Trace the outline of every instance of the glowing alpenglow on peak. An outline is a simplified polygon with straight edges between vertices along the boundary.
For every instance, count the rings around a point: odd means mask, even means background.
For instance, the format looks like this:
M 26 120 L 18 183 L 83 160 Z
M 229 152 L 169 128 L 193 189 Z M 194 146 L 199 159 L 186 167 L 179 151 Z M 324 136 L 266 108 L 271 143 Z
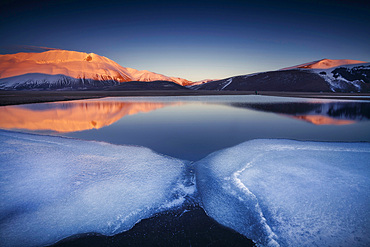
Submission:
M 307 69 L 327 69 L 343 65 L 357 64 L 366 63 L 368 63 L 364 61 L 345 59 L 323 59 L 321 60 L 315 61 L 298 65 L 281 69 L 282 70 L 287 70 L 300 68 Z
M 60 76 L 75 79 L 103 81 L 114 81 L 118 83 L 132 81 L 143 81 L 147 82 L 160 80 L 173 82 L 182 85 L 190 84 L 191 82 L 181 78 L 173 77 L 169 77 L 151 72 L 147 71 L 139 71 L 135 69 L 123 67 L 108 58 L 92 53 L 87 53 L 74 51 L 60 50 L 51 50 L 46 52 L 36 53 L 23 53 L 0 55 L 0 78 L 3 84 L 11 84 L 6 86 L 9 87 L 25 80 L 31 80 L 42 81 L 44 76 L 49 81 L 60 80 Z M 56 76 L 52 79 L 50 76 Z

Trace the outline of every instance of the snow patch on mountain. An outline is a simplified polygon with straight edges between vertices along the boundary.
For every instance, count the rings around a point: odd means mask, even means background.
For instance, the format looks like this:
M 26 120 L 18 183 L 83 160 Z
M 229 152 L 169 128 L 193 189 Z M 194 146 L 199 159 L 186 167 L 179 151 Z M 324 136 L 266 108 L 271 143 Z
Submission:
M 223 90 L 232 83 L 233 79 L 234 78 L 229 78 L 229 79 L 225 81 L 222 85 L 222 88 L 219 90 Z
M 360 64 L 343 65 L 332 68 L 324 69 L 312 69 L 311 71 L 317 74 L 323 78 L 328 82 L 333 92 L 342 91 L 353 91 L 358 92 L 363 91 L 362 88 L 370 83 L 370 63 L 364 63 Z
M 337 60 L 324 59 L 315 61 L 286 68 L 280 69 L 284 71 L 296 69 L 303 70 L 318 74 L 320 76 L 329 84 L 332 91 L 335 92 L 354 92 L 369 91 L 365 88 L 367 88 L 370 82 L 370 63 L 362 61 L 356 60 L 343 59 Z

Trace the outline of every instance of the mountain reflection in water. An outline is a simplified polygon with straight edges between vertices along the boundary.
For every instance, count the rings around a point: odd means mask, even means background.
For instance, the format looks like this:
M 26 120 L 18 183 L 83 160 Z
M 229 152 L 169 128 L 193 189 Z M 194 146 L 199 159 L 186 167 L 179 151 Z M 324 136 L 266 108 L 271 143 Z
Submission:
M 317 125 L 342 125 L 353 124 L 360 121 L 369 120 L 370 118 L 370 106 L 368 103 L 360 102 L 334 102 L 332 103 L 276 103 L 272 104 L 270 103 L 266 104 L 240 103 L 231 104 L 231 106 L 235 107 L 280 114 L 285 116 L 304 121 Z
M 169 103 L 143 102 L 109 102 L 105 101 L 99 102 L 94 101 L 90 102 L 86 101 L 84 102 L 52 103 L 36 104 L 17 106 L 8 106 L 0 107 L 0 128 L 9 129 L 44 130 L 50 130 L 58 132 L 72 132 L 93 129 L 98 129 L 112 124 L 125 116 L 148 112 L 165 107 Z
M 0 107 L 0 128 L 7 129 L 23 129 L 35 131 L 40 130 L 49 130 L 62 133 L 66 133 L 100 128 L 111 125 L 125 116 L 148 112 L 168 106 L 192 103 L 191 102 L 171 101 L 166 102 L 116 101 L 86 101 L 48 103 L 23 105 L 19 106 L 8 106 Z M 244 108 L 250 110 L 274 113 L 298 120 L 309 122 L 316 125 L 346 125 L 370 119 L 370 104 L 362 102 L 342 102 L 318 103 L 314 102 L 264 103 L 240 103 L 242 102 L 228 103 L 225 102 L 219 103 L 212 102 L 211 105 L 226 105 L 238 108 Z

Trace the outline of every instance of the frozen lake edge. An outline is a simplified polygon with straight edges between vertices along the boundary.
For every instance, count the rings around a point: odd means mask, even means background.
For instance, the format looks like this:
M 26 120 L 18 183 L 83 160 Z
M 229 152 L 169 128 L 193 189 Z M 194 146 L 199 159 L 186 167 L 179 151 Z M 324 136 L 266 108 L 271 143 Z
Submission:
M 334 150 L 336 152 L 340 151 L 345 152 L 351 152 L 355 151 L 356 152 L 364 153 L 367 155 L 361 159 L 365 162 L 362 162 L 363 168 L 360 168 L 365 172 L 364 175 L 368 174 L 369 170 L 366 166 L 366 162 L 368 160 L 370 149 L 368 143 L 330 143 L 310 142 L 302 142 L 283 140 L 254 140 L 256 141 L 251 141 L 238 145 L 238 146 L 219 151 L 198 162 L 195 164 L 198 168 L 196 176 L 198 181 L 198 190 L 200 191 L 202 200 L 204 205 L 207 212 L 208 213 L 219 222 L 236 230 L 240 232 L 249 237 L 245 230 L 237 228 L 235 229 L 233 226 L 234 223 L 230 225 L 227 224 L 229 223 L 225 223 L 225 219 L 230 222 L 230 218 L 228 219 L 229 216 L 221 215 L 221 219 L 219 213 L 220 212 L 225 212 L 225 210 L 231 212 L 235 212 L 244 207 L 245 204 L 237 202 L 239 200 L 237 196 L 236 199 L 236 204 L 230 203 L 231 201 L 235 201 L 235 195 L 239 196 L 245 196 L 243 185 L 245 186 L 244 181 L 242 185 L 238 185 L 235 187 L 243 190 L 241 190 L 242 194 L 238 195 L 237 194 L 241 192 L 236 190 L 235 194 L 231 193 L 231 195 L 226 193 L 226 198 L 231 200 L 226 200 L 226 201 L 228 205 L 226 206 L 219 203 L 223 201 L 219 199 L 225 199 L 225 188 L 230 189 L 226 186 L 230 186 L 229 181 L 237 181 L 237 179 L 242 180 L 244 178 L 240 178 L 246 174 L 244 174 L 245 168 L 244 170 L 245 166 L 244 164 L 241 168 L 243 168 L 241 170 L 238 164 L 236 167 L 230 166 L 222 167 L 217 167 L 218 162 L 217 159 L 223 160 L 227 159 L 226 160 L 230 158 L 229 156 L 230 156 L 229 152 L 231 152 L 232 153 L 231 158 L 232 156 L 232 160 L 238 159 L 237 153 L 238 154 L 245 153 L 245 150 L 253 149 L 250 145 L 254 146 L 254 148 L 259 146 L 255 144 L 260 144 L 260 147 L 262 144 L 263 149 L 259 148 L 259 151 L 266 152 L 266 147 L 270 147 L 270 149 L 272 144 L 273 148 L 269 151 L 273 150 L 274 151 L 279 150 L 277 151 L 285 150 L 292 151 L 296 152 L 297 150 L 300 151 L 304 150 L 312 152 L 313 151 L 323 151 L 322 148 L 324 148 L 324 151 L 330 154 L 331 153 L 329 152 Z M 61 167 L 55 166 L 55 164 L 50 163 L 51 160 L 55 160 L 55 156 L 51 156 L 47 157 L 51 154 L 48 152 L 57 152 L 57 154 L 60 150 L 55 151 L 55 149 L 40 151 L 40 149 L 35 149 L 33 146 L 35 141 L 41 143 L 44 148 L 47 148 L 49 144 L 50 145 L 55 145 L 55 143 L 60 143 L 57 145 L 59 145 L 63 146 L 61 150 L 62 150 L 63 154 L 60 154 L 59 152 L 62 168 L 65 161 L 66 155 L 66 154 L 71 155 L 71 151 L 73 148 L 73 152 L 78 153 L 78 155 L 84 154 L 80 158 L 79 156 L 77 160 L 81 161 L 81 159 L 86 159 L 86 155 L 87 150 L 93 151 L 94 155 L 98 155 L 97 154 L 103 156 L 98 159 L 94 156 L 94 161 L 92 164 L 90 161 L 91 161 L 91 157 L 87 157 L 88 158 L 90 166 L 95 164 L 96 165 L 97 160 L 106 166 L 111 160 L 107 163 L 107 160 L 103 159 L 100 159 L 103 157 L 107 158 L 116 156 L 115 152 L 111 153 L 110 152 L 112 151 L 107 151 L 107 150 L 119 148 L 120 150 L 120 146 L 113 145 L 105 143 L 86 141 L 77 140 L 69 138 L 57 137 L 45 136 L 33 135 L 17 133 L 15 132 L 1 131 L 2 139 L 2 144 L 1 153 L 0 159 L 2 160 L 2 181 L 12 181 L 8 183 L 8 185 L 10 185 L 11 190 L 15 190 L 16 192 L 18 188 L 17 186 L 14 188 L 14 183 L 11 182 L 13 181 L 24 183 L 23 179 L 27 178 L 27 174 L 33 174 L 34 171 L 39 169 L 39 164 L 44 162 L 45 165 L 44 168 L 47 173 L 41 173 L 41 175 L 45 177 L 44 175 L 47 174 L 54 174 L 54 170 L 48 170 L 48 165 L 52 164 L 56 168 L 60 169 Z M 186 183 L 178 183 L 178 176 L 183 177 L 183 168 L 179 168 L 187 165 L 185 164 L 187 163 L 183 163 L 179 160 L 168 157 L 167 158 L 162 156 L 164 159 L 170 162 L 176 162 L 173 164 L 179 164 L 174 166 L 175 170 L 174 169 L 174 173 L 171 172 L 168 177 L 170 180 L 168 181 L 176 181 L 175 183 L 171 182 L 169 184 L 165 185 L 165 188 L 163 196 L 167 198 L 168 194 L 172 194 L 173 192 L 173 196 L 170 196 L 172 201 L 168 201 L 166 198 L 162 203 L 159 204 L 166 205 L 168 205 L 166 207 L 160 206 L 154 206 L 156 207 L 160 209 L 160 211 L 163 209 L 169 209 L 174 208 L 177 206 L 181 205 L 184 201 L 182 198 L 185 196 L 194 194 L 194 188 L 195 187 L 190 184 L 186 184 L 188 183 L 192 183 L 191 179 L 186 181 Z M 38 201 L 32 202 L 27 202 L 27 203 L 26 207 L 25 207 L 23 195 L 24 191 L 19 191 L 17 192 L 22 193 L 17 197 L 16 193 L 8 193 L 6 192 L 10 192 L 5 189 L 9 189 L 9 187 L 6 187 L 6 183 L 5 182 L 5 187 L 3 182 L 3 184 L 1 188 L 3 197 L 4 197 L 6 202 L 11 202 L 9 207 L 9 203 L 5 204 L 4 202 L 2 205 L 2 209 L 6 208 L 4 212 L 14 212 L 10 214 L 8 213 L 8 217 L 3 218 L 1 222 L 3 223 L 2 227 L 6 225 L 8 230 L 10 229 L 16 220 L 17 217 L 21 217 L 25 216 L 23 215 L 28 213 L 29 217 L 33 217 L 33 215 L 35 212 L 37 217 L 38 212 L 37 210 L 41 208 L 42 210 L 43 206 L 44 205 L 40 205 L 39 206 Z M 79 185 L 80 182 L 90 184 L 87 188 L 91 193 L 91 188 L 93 188 L 92 192 L 95 196 L 99 195 L 100 196 L 104 195 L 100 193 L 96 194 L 95 189 L 96 189 L 95 182 L 103 181 L 102 185 L 106 186 L 107 189 L 111 188 L 111 183 L 112 181 L 108 179 L 108 183 L 105 182 L 105 178 L 111 178 L 109 177 L 110 176 L 106 177 L 108 173 L 109 176 L 109 170 L 105 170 L 105 168 L 102 170 L 103 180 L 100 179 L 102 178 L 98 178 L 98 181 L 95 176 L 96 176 L 94 168 L 93 170 L 89 170 L 91 168 L 84 166 L 78 171 L 80 172 L 76 174 L 74 169 L 73 167 L 71 171 L 68 171 L 74 173 L 73 177 L 77 176 L 80 180 L 73 180 L 75 185 Z M 269 246 L 273 244 L 276 245 L 272 242 L 268 242 L 272 239 L 277 243 L 279 243 L 283 246 L 287 246 L 297 244 L 297 240 L 299 244 L 302 239 L 298 238 L 299 239 L 292 239 L 286 236 L 283 236 L 278 234 L 277 237 L 274 236 L 275 232 L 279 232 L 281 234 L 286 234 L 286 230 L 282 229 L 275 230 L 273 226 L 272 227 L 268 226 L 273 230 L 271 237 L 269 237 L 267 233 L 266 240 L 263 240 L 259 241 L 257 235 L 251 235 L 253 239 L 263 245 Z M 270 210 L 269 209 L 269 200 L 266 202 L 261 204 L 260 195 L 265 196 L 262 194 L 258 195 L 254 191 L 254 195 L 257 195 L 258 201 L 261 205 L 260 209 L 264 214 L 265 220 L 266 221 L 269 221 L 268 217 L 274 214 L 272 213 L 274 212 L 270 212 L 266 214 L 266 209 Z M 21 169 L 16 170 L 15 174 L 13 170 L 12 172 L 13 167 L 8 167 L 9 162 L 14 162 L 14 158 L 18 159 L 18 161 L 20 161 L 24 162 L 23 164 L 27 164 L 30 167 L 25 170 L 21 167 L 20 166 Z M 132 149 L 136 152 L 140 152 L 139 153 L 144 151 L 145 156 L 147 156 L 147 161 L 159 160 L 163 159 L 156 154 L 150 154 L 148 157 L 146 152 L 151 151 L 145 148 L 141 148 L 137 147 L 136 149 Z M 365 188 L 365 189 L 369 187 L 369 176 L 365 176 L 365 180 L 360 183 L 355 184 L 357 187 L 360 186 L 359 188 Z M 40 195 L 43 199 L 46 204 L 53 203 L 55 202 L 50 201 L 50 200 L 49 196 L 53 194 L 47 193 L 45 194 L 44 191 L 40 192 L 44 194 Z M 11 232 L 16 234 L 15 238 L 12 239 L 18 241 L 19 234 L 18 236 L 17 234 L 20 232 L 16 229 L 24 224 L 21 223 L 26 221 L 24 221 L 23 220 L 16 224 L 17 226 L 14 230 L 10 231 Z M 1 241 L 3 241 L 9 236 L 9 231 L 6 233 L 3 227 L 1 229 Z M 240 223 L 237 224 L 243 226 L 238 220 L 243 219 L 237 215 L 239 217 L 237 218 L 232 213 L 231 218 L 231 222 L 235 220 Z M 145 206 L 145 204 L 150 202 L 150 204 L 148 205 L 152 204 L 152 200 L 153 198 L 152 197 L 149 201 L 145 201 L 143 205 L 145 209 L 146 207 L 150 211 L 153 206 Z M 72 216 L 75 214 L 73 213 L 77 208 L 77 212 L 79 210 L 80 204 L 75 204 L 76 208 L 72 208 L 72 211 L 67 211 L 73 214 L 70 215 Z M 81 145 L 82 142 L 84 146 L 85 145 L 88 145 L 85 147 L 89 147 L 89 149 L 83 148 L 82 147 L 81 151 L 77 151 L 75 150 L 79 148 L 78 147 L 76 147 Z M 153 210 L 152 213 L 139 216 L 142 219 L 146 218 L 150 215 L 157 213 Z M 226 177 L 224 172 L 232 172 L 230 173 L 233 177 L 234 175 L 234 180 L 226 179 L 231 176 L 227 175 Z M 210 174 L 211 175 L 205 177 L 201 174 L 204 167 L 205 170 L 206 169 L 208 174 Z M 365 198 L 359 198 L 363 201 L 359 201 L 364 205 L 363 203 L 367 201 L 368 196 L 369 195 L 365 194 Z M 214 200 L 218 203 L 216 208 L 217 209 L 211 208 L 215 206 L 209 206 L 210 202 L 212 205 Z M 22 245 L 26 244 L 24 242 L 20 243 L 10 242 L 4 242 L 5 244 L 7 243 L 11 245 L 18 244 L 22 244 Z M 366 245 L 368 243 L 368 239 L 364 238 L 366 239 L 359 239 L 363 242 L 359 242 Z M 212 193 L 208 193 L 209 189 L 209 184 L 213 185 L 212 186 L 211 189 L 217 192 Z M 54 176 L 53 181 L 48 181 L 45 185 L 50 185 L 55 182 L 55 178 Z M 306 241 L 313 238 L 309 234 L 309 236 L 305 236 L 304 240 Z M 23 177 L 21 177 L 22 181 L 19 181 L 17 176 L 20 175 L 17 173 L 22 173 Z M 130 182 L 132 178 L 128 177 L 125 175 L 119 179 L 129 179 Z M 99 153 L 102 150 L 98 150 L 104 146 L 104 150 L 109 153 Z M 132 170 L 133 174 L 136 174 L 137 168 L 135 165 Z M 39 152 L 44 152 L 43 154 L 47 156 L 40 156 L 39 153 L 37 156 L 34 154 Z M 330 157 L 329 161 L 332 157 L 330 155 L 328 157 L 324 157 L 326 162 Z M 116 208 L 117 205 L 123 205 L 121 204 L 112 204 L 112 207 Z M 323 243 L 329 245 L 332 243 L 328 240 L 324 240 L 330 242 L 325 242 Z M 133 180 L 133 185 L 135 185 L 136 181 L 143 181 L 142 180 L 138 179 L 140 180 Z M 98 198 L 93 198 L 93 201 L 89 201 L 92 203 L 96 203 L 94 201 Z M 38 187 L 36 187 L 30 191 L 28 192 L 33 192 L 34 189 L 38 190 Z M 21 148 L 23 147 L 22 152 L 18 152 L 20 147 Z M 366 234 L 368 231 L 365 226 L 364 230 Z M 132 161 L 136 164 L 137 160 L 133 159 Z M 140 169 L 146 169 L 149 167 L 144 166 L 144 167 Z M 54 200 L 58 200 L 61 198 L 55 197 Z M 226 183 L 220 182 L 220 177 L 222 181 L 226 181 Z M 29 246 L 33 246 L 33 244 L 28 242 Z M 365 222 L 361 221 L 366 225 L 366 217 L 363 218 L 365 218 Z M 342 157 L 342 159 L 348 159 L 348 157 Z M 14 180 L 14 174 L 17 178 L 17 180 Z M 219 188 L 218 184 L 225 185 L 220 187 Z M 250 153 L 246 156 L 250 155 L 255 156 L 255 155 Z M 17 147 L 17 152 L 13 152 L 16 150 L 14 147 Z M 22 166 L 22 164 L 23 163 L 17 163 L 17 164 Z M 320 180 L 314 180 L 315 183 L 319 181 Z M 277 221 L 273 217 L 272 221 Z M 266 231 L 266 229 L 261 232 L 267 231 L 268 234 L 268 228 Z M 64 191 L 62 191 L 63 193 L 59 195 L 63 196 Z M 278 198 L 283 195 L 281 194 L 279 195 L 277 198 Z M 89 172 L 87 174 L 86 172 L 86 168 Z M 31 182 L 36 180 L 32 179 L 31 178 Z M 274 155 L 274 160 L 275 162 L 276 158 Z M 132 179 L 136 179 L 135 175 Z M 114 184 L 117 182 L 113 182 L 113 186 L 115 186 Z M 250 186 L 246 189 L 250 190 Z M 363 189 L 359 192 L 363 193 Z M 157 195 L 157 191 L 153 194 Z M 260 235 L 261 231 L 261 230 L 258 230 Z M 128 202 L 122 201 L 123 203 L 127 203 Z M 125 228 L 120 228 L 124 231 Z M 81 171 L 83 175 L 81 178 Z M 139 198 L 141 195 L 141 193 L 139 193 Z M 107 197 L 106 197 L 106 199 L 112 199 Z M 356 207 L 358 206 L 356 205 L 351 205 Z M 310 155 L 306 157 L 312 157 Z M 75 162 L 76 160 L 77 159 L 72 160 Z M 313 163 L 311 161 L 311 159 L 309 163 Z M 241 161 L 236 162 L 239 164 L 240 162 Z M 319 169 L 313 169 L 316 171 Z M 258 173 L 258 169 L 257 171 L 253 171 Z M 55 193 L 55 190 L 51 191 Z M 10 196 L 7 199 L 6 196 Z M 245 200 L 247 198 L 241 198 Z M 272 198 L 274 201 L 276 198 Z M 287 205 L 281 205 L 285 207 Z M 266 233 L 262 233 L 262 235 L 266 234 Z M 339 235 L 335 237 L 339 238 Z M 244 151 L 241 152 L 240 150 L 244 150 Z M 296 210 L 295 206 L 293 209 Z M 258 209 L 256 212 L 259 213 Z M 47 217 L 45 220 L 48 221 Z M 111 233 L 115 234 L 114 231 Z M 34 143 L 32 144 L 32 146 L 30 142 Z M 309 147 L 307 150 L 307 145 Z M 35 161 L 31 161 L 35 159 L 36 157 Z M 166 173 L 168 172 L 166 168 Z M 37 171 L 37 175 L 38 173 L 40 171 Z M 101 220 L 106 220 L 102 218 Z M 131 222 L 130 224 L 132 226 L 133 226 Z M 199 164 L 203 164 L 204 165 L 199 165 Z M 175 187 L 175 190 L 172 189 Z M 124 221 L 121 222 L 124 224 Z M 99 168 L 99 164 L 97 167 Z M 199 167 L 201 167 L 200 171 Z M 62 174 L 64 173 L 60 173 L 58 174 Z M 254 177 L 250 177 L 248 178 L 252 178 Z M 158 180 L 154 180 L 152 181 L 156 181 Z M 53 189 L 57 189 L 59 188 L 55 188 Z M 252 197 L 252 201 L 254 200 Z M 19 206 L 23 204 L 23 206 Z M 2 213 L 2 215 L 6 215 L 4 214 Z M 67 217 L 71 217 L 69 216 L 67 215 Z M 265 216 L 269 216 L 266 218 Z M 122 216 L 120 216 L 121 218 L 122 220 Z M 303 221 L 303 225 L 305 224 Z M 91 231 L 87 231 L 85 232 L 89 232 Z M 78 142 L 78 145 L 74 145 L 77 144 Z M 249 222 L 250 224 L 250 221 L 246 221 Z M 273 144 L 270 143 L 273 142 Z M 327 176 L 327 174 L 324 175 Z M 343 177 L 346 178 L 346 176 Z M 79 190 L 76 191 L 79 192 Z M 11 221 L 8 220 L 11 219 Z M 27 222 L 29 222 L 28 219 Z M 269 225 L 271 225 L 269 222 Z M 357 240 L 359 240 L 358 237 Z M 5 138 L 3 137 L 6 136 Z M 290 150 L 289 148 L 290 145 Z M 18 155 L 21 154 L 23 155 Z M 44 158 L 46 157 L 47 159 Z M 33 163 L 36 162 L 38 163 Z M 31 168 L 30 170 L 28 169 Z M 220 176 L 221 173 L 221 178 Z M 161 183 L 163 182 L 162 180 Z M 25 188 L 27 187 L 22 187 Z M 207 196 L 204 195 L 206 194 Z M 359 194 L 362 195 L 364 194 Z M 116 203 L 119 201 L 115 202 Z M 366 208 L 366 203 L 365 206 Z M 221 208 L 224 207 L 226 208 Z M 85 218 L 84 221 L 86 220 Z M 245 228 L 245 223 L 244 226 Z M 110 235 L 112 234 L 107 234 Z

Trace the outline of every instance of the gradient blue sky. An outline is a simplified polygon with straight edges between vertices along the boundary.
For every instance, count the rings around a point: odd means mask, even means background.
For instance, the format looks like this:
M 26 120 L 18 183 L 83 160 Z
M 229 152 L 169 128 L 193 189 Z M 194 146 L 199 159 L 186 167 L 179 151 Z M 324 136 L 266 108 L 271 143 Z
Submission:
M 123 66 L 141 70 L 143 69 L 171 76 L 176 76 L 195 81 L 207 78 L 220 79 L 232 76 L 277 69 L 324 58 L 337 59 L 350 59 L 370 61 L 370 1 L 253 1 L 79 1 L 23 1 L 3 0 L 0 4 L 0 54 L 13 53 L 32 50 L 30 46 L 50 47 L 76 51 L 91 52 L 108 57 Z

